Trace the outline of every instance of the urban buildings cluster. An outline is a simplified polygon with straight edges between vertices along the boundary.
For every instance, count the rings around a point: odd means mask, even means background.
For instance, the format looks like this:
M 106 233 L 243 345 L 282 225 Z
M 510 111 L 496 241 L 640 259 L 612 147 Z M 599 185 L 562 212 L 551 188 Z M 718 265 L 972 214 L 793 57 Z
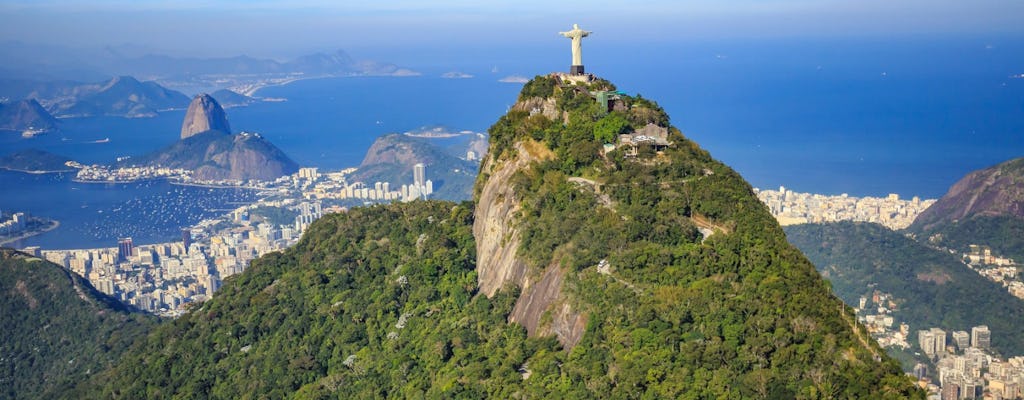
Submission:
M 922 350 L 934 363 L 936 370 L 933 376 L 939 377 L 937 384 L 929 381 L 927 365 L 919 364 L 914 368 L 914 375 L 919 378 L 922 386 L 927 386 L 942 399 L 1021 399 L 1024 383 L 1024 357 L 1013 357 L 1003 360 L 991 352 L 992 333 L 987 326 L 975 326 L 969 331 L 954 331 L 949 333 L 939 328 L 932 328 L 918 331 L 918 345 Z
M 934 327 L 917 331 L 916 344 L 934 366 L 935 371 L 929 371 L 929 364 L 918 363 L 911 372 L 918 380 L 918 384 L 932 395 L 928 398 L 949 399 L 1021 399 L 1024 383 L 1024 357 L 1013 357 L 1004 361 L 991 351 L 992 333 L 986 325 L 972 327 L 969 332 L 964 330 L 948 332 L 940 328 Z M 859 302 L 855 310 L 859 319 L 881 346 L 911 350 L 910 326 L 897 320 L 892 313 L 897 310 L 898 302 L 891 294 L 869 289 L 868 294 L 859 298 Z
M 898 305 L 890 294 L 875 290 L 868 296 L 859 297 L 859 306 L 855 308 L 859 321 L 865 325 L 872 336 L 883 347 L 897 347 L 905 349 L 910 347 L 908 340 L 910 333 L 910 326 L 904 323 L 898 323 L 892 314 Z
M 192 180 L 192 171 L 184 169 L 175 169 L 160 167 L 135 167 L 115 168 L 99 165 L 84 165 L 78 164 L 74 165 L 77 169 L 75 181 L 88 183 L 93 182 L 114 182 L 118 183 L 142 181 L 156 179 L 165 179 L 169 178 L 187 182 Z
M 767 205 L 782 226 L 798 224 L 843 221 L 858 221 L 878 223 L 891 229 L 903 229 L 910 225 L 917 216 L 937 200 L 922 200 L 916 196 L 909 200 L 901 200 L 897 194 L 890 194 L 886 197 L 853 197 L 846 194 L 834 196 L 806 193 L 798 193 L 781 186 L 778 191 L 754 189 L 759 199 Z
M 416 163 L 413 169 L 413 183 L 397 187 L 388 182 L 375 182 L 372 187 L 362 182 L 354 182 L 350 184 L 346 182 L 344 175 L 327 176 L 326 180 L 322 182 L 317 182 L 311 191 L 311 197 L 319 199 L 357 199 L 371 201 L 402 201 L 406 202 L 418 199 L 425 199 L 434 192 L 432 180 L 426 179 L 426 172 L 424 164 Z M 299 171 L 300 177 L 304 174 L 318 180 L 319 174 L 316 168 L 304 168 Z
M 86 278 L 99 290 L 143 310 L 167 316 L 179 316 L 187 303 L 204 301 L 218 289 L 223 279 L 243 271 L 251 260 L 269 252 L 284 249 L 294 244 L 310 221 L 318 217 L 319 203 L 314 207 L 307 203 L 300 203 L 293 206 L 300 211 L 293 226 L 274 226 L 269 223 L 250 223 L 247 212 L 252 206 L 243 207 L 228 215 L 228 220 L 206 220 L 194 227 L 182 231 L 182 241 L 176 242 L 135 246 L 131 238 L 121 238 L 114 248 L 67 250 L 43 250 L 32 248 L 26 250 L 73 271 Z
M 252 187 L 259 187 L 264 196 L 253 203 L 239 207 L 219 218 L 200 221 L 197 225 L 183 230 L 181 240 L 167 243 L 136 245 L 131 238 L 119 238 L 116 247 L 91 249 L 49 250 L 32 247 L 23 250 L 67 268 L 88 279 L 95 288 L 142 310 L 166 316 L 178 316 L 184 312 L 188 304 L 205 301 L 218 289 L 224 279 L 245 270 L 251 260 L 270 252 L 284 249 L 295 244 L 309 225 L 327 213 L 345 211 L 341 206 L 324 206 L 322 199 L 339 198 L 351 188 L 362 186 L 359 182 L 348 184 L 345 179 L 355 168 L 321 174 L 316 168 L 302 168 L 295 174 L 269 182 L 248 183 Z M 369 200 L 385 201 L 421 199 L 432 192 L 432 185 L 422 164 L 414 166 L 413 183 L 405 186 L 403 197 L 377 196 L 353 197 Z M 294 220 L 271 223 L 269 218 L 257 216 L 263 208 L 287 210 L 283 215 L 294 215 Z M 376 189 L 391 188 L 389 183 L 375 183 Z M 136 178 L 144 174 L 137 171 L 127 175 Z
M 1012 295 L 1019 298 L 1024 299 L 1024 285 L 1019 274 L 1020 270 L 1013 259 L 994 255 L 988 246 L 980 245 L 970 245 L 969 252 L 962 255 L 963 260 L 967 267 L 981 275 L 987 279 L 1003 286 Z
M 22 212 L 17 212 L 10 214 L 10 217 L 4 217 L 2 213 L 0 213 L 0 235 L 12 235 L 17 234 L 27 229 L 27 223 L 28 219 L 26 214 Z

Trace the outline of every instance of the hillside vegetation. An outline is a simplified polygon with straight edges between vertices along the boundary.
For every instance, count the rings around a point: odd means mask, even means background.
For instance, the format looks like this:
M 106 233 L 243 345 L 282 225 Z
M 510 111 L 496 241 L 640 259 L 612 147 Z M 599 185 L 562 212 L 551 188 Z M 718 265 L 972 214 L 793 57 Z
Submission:
M 967 330 L 976 325 L 988 325 L 992 332 L 992 347 L 1006 356 L 1024 354 L 1024 301 L 1011 295 L 1000 285 L 990 281 L 963 265 L 959 257 L 926 246 L 879 225 L 867 223 L 840 222 L 836 223 L 798 225 L 785 228 L 789 240 L 806 254 L 831 282 L 836 294 L 849 304 L 857 304 L 858 298 L 876 290 L 895 295 L 898 308 L 892 313 L 898 320 L 910 324 L 912 332 L 933 327 L 940 327 L 946 330 Z
M 0 249 L 0 325 L 4 331 L 0 338 L 0 399 L 52 398 L 59 394 L 66 394 L 76 385 L 95 378 L 95 374 L 114 365 L 120 354 L 126 350 L 136 337 L 144 334 L 153 324 L 154 318 L 132 312 L 117 300 L 95 290 L 85 279 L 52 263 L 8 249 Z
M 786 242 L 783 232 L 743 179 L 669 125 L 668 115 L 651 100 L 623 95 L 613 112 L 598 106 L 591 91 L 614 88 L 605 80 L 574 86 L 549 75 L 527 83 L 518 103 L 490 129 L 491 146 L 477 182 L 477 203 L 417 202 L 355 209 L 318 220 L 295 247 L 257 259 L 245 273 L 229 277 L 213 299 L 141 340 L 115 367 L 83 388 L 90 398 L 614 398 L 800 398 L 924 398 L 895 362 L 883 353 L 801 253 Z M 605 154 L 601 147 L 619 133 L 665 128 L 671 145 L 661 150 L 642 144 L 633 156 L 625 146 Z M 508 257 L 524 268 L 516 278 L 495 281 L 491 261 Z M 509 253 L 478 254 L 480 244 L 516 247 Z M 494 209 L 509 211 L 492 219 Z M 495 236 L 510 228 L 514 235 Z

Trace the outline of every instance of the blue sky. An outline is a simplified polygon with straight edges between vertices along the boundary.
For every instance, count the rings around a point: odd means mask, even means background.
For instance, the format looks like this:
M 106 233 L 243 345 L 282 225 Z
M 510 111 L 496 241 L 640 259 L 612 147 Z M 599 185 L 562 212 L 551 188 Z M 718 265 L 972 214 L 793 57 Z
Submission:
M 27 0 L 0 0 L 0 40 L 81 46 L 134 44 L 164 51 L 205 55 L 227 52 L 266 56 L 289 56 L 313 50 L 368 47 L 399 49 L 424 45 L 497 46 L 548 41 L 552 32 L 578 22 L 586 28 L 605 33 L 604 40 L 623 42 L 697 40 L 725 38 L 867 36 L 1018 34 L 1024 32 L 1024 0 L 871 0 L 849 1 L 826 0 L 642 1 L 474 1 L 466 0 L 424 1 L 409 0 L 362 2 L 317 0 L 283 1 L 215 1 L 205 0 L 147 1 L 110 0 L 88 1 Z

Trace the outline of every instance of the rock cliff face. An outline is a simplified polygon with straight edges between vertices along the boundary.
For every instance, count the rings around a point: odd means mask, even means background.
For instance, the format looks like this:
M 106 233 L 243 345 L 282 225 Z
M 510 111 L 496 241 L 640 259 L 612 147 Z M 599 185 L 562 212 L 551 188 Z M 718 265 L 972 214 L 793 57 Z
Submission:
M 227 133 L 231 132 L 226 114 L 220 104 L 211 96 L 205 93 L 195 96 L 189 105 L 181 130 L 181 140 L 206 131 L 215 130 Z
M 928 231 L 941 225 L 975 217 L 1012 217 L 1024 220 L 1024 158 L 1017 158 L 992 167 L 970 173 L 953 185 L 944 196 L 917 217 L 910 229 Z
M 557 263 L 551 264 L 540 274 L 531 274 L 527 263 L 517 255 L 522 242 L 521 233 L 515 226 L 515 219 L 521 209 L 511 180 L 517 172 L 530 168 L 531 163 L 552 159 L 554 155 L 540 143 L 528 140 L 516 143 L 513 158 L 498 162 L 492 156 L 487 159 L 481 171 L 492 171 L 483 184 L 478 197 L 473 229 L 477 248 L 477 269 L 480 292 L 492 297 L 498 290 L 507 286 L 521 288 L 521 293 L 508 320 L 523 325 L 533 335 L 544 336 L 552 333 L 565 345 L 572 348 L 579 340 L 585 327 L 585 318 L 563 302 L 562 287 L 565 273 Z M 555 312 L 549 325 L 541 325 L 541 318 L 549 311 Z
M 537 161 L 525 149 L 522 143 L 516 145 L 516 158 L 496 166 L 498 162 L 492 158 L 488 158 L 482 168 L 483 171 L 492 171 L 486 180 L 477 199 L 473 230 L 476 239 L 477 255 L 477 268 L 480 291 L 488 296 L 492 296 L 505 285 L 525 286 L 526 273 L 528 269 L 525 263 L 515 256 L 521 243 L 519 231 L 514 227 L 513 221 L 519 209 L 513 186 L 509 184 L 512 176 L 517 170 L 528 168 L 530 161 Z

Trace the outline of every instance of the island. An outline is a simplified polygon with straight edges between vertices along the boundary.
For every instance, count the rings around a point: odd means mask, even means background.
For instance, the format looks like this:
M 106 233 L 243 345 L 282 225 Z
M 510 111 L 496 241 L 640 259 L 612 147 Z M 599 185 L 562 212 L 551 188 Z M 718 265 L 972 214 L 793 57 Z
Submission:
M 33 174 L 72 172 L 76 170 L 74 161 L 67 157 L 36 149 L 28 149 L 14 152 L 0 157 L 0 169 L 8 170 Z

